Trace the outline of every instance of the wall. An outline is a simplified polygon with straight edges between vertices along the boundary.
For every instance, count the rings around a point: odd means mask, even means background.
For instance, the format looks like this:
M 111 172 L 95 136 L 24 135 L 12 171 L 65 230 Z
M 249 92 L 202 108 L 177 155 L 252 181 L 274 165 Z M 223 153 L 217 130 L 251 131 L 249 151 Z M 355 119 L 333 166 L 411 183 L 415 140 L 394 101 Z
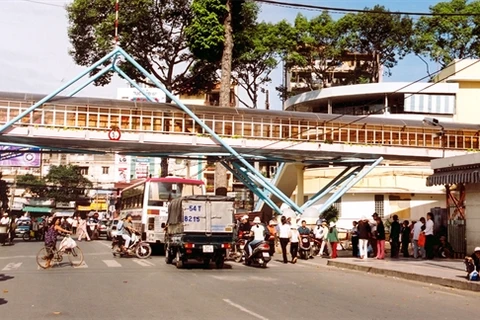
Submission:
M 474 251 L 474 247 L 480 246 L 480 214 L 477 213 L 480 212 L 480 184 L 466 184 L 466 196 L 465 200 L 466 206 L 465 210 L 466 222 L 467 255 Z
M 480 117 L 478 111 L 478 99 L 480 91 L 480 82 L 459 82 L 459 91 L 457 95 L 456 104 L 456 113 L 454 119 L 455 122 L 466 123 L 475 123 L 475 124 L 480 122 Z

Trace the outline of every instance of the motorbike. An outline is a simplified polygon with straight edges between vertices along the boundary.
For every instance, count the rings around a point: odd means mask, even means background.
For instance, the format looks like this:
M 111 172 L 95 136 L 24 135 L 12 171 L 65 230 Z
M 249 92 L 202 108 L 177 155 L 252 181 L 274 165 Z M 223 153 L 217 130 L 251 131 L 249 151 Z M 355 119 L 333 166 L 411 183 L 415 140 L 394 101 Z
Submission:
M 36 231 L 31 230 L 27 232 L 23 233 L 22 237 L 24 241 L 29 241 L 34 239 L 38 241 L 43 241 L 44 239 L 44 234 L 43 229 L 40 229 Z
M 232 250 L 229 251 L 228 256 L 229 259 L 233 260 L 238 263 L 242 262 L 244 260 L 244 256 L 245 246 L 248 240 L 244 239 L 238 239 L 234 245 Z
M 271 260 L 270 251 L 270 247 L 267 241 L 261 241 L 251 246 L 253 251 L 253 252 L 250 256 L 249 250 L 245 248 L 244 253 L 245 265 L 249 266 L 253 264 L 258 265 L 266 269 L 267 263 Z
M 300 235 L 299 252 L 299 254 L 300 258 L 305 260 L 309 259 L 310 254 L 311 250 L 311 246 L 310 237 L 309 235 Z
M 319 254 L 322 242 L 322 241 L 323 240 L 312 237 L 313 243 L 313 255 L 315 256 Z M 324 254 L 327 254 L 328 256 L 328 249 L 326 245 L 324 248 Z
M 131 257 L 135 256 L 140 259 L 144 259 L 148 258 L 151 254 L 152 250 L 149 244 L 145 242 L 143 242 L 139 236 L 139 233 L 132 233 L 131 239 L 129 247 L 123 252 L 122 247 L 125 241 L 121 235 L 118 235 L 112 239 L 112 254 L 116 257 L 117 255 L 121 257 L 127 256 L 131 256 Z

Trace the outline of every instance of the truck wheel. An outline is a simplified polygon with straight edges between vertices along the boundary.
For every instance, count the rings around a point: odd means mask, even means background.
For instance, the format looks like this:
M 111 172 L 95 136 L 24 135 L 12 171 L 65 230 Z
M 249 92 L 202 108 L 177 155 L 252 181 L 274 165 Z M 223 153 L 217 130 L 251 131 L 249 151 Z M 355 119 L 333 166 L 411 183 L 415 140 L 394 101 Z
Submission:
M 217 270 L 218 269 L 223 269 L 224 265 L 224 257 L 219 257 L 219 259 L 218 257 L 215 263 L 216 265 Z
M 184 264 L 180 254 L 180 253 L 179 249 L 176 254 L 176 268 L 179 269 L 183 268 Z
M 165 250 L 165 260 L 166 264 L 172 264 L 173 260 L 173 254 L 172 256 L 171 251 L 170 249 L 166 247 Z

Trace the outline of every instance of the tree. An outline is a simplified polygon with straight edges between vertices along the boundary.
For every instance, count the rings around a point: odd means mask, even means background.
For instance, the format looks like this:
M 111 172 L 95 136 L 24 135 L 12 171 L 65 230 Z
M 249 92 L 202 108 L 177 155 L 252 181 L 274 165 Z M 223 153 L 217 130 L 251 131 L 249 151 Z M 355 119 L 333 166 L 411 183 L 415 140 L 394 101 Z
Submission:
M 412 48 L 413 23 L 410 17 L 392 13 L 383 6 L 377 5 L 372 8 L 365 8 L 365 10 L 376 12 L 374 13 L 364 12 L 356 14 L 348 14 L 337 21 L 339 30 L 342 35 L 340 46 L 351 52 L 366 53 L 371 54 L 374 58 L 369 69 L 370 77 L 370 82 L 378 82 L 380 78 L 381 68 L 382 66 L 386 68 L 386 74 L 391 75 L 391 70 L 407 53 L 411 52 Z
M 190 69 L 196 60 L 193 54 L 189 51 L 185 37 L 185 29 L 191 23 L 192 13 L 189 0 L 130 0 L 122 3 L 119 15 L 119 37 L 121 46 L 149 72 L 155 76 L 167 89 L 175 94 L 183 93 L 190 89 L 189 83 L 195 80 L 196 75 L 191 73 Z M 74 0 L 67 8 L 68 16 L 70 24 L 68 34 L 73 47 L 70 53 L 77 64 L 87 66 L 91 65 L 113 49 L 114 44 L 115 8 L 113 0 Z M 131 78 L 138 82 L 152 85 L 132 64 L 120 62 L 120 66 Z M 111 81 L 111 73 L 97 80 L 96 85 L 105 85 Z M 201 85 L 197 79 L 196 84 Z
M 47 193 L 47 187 L 46 182 L 43 178 L 35 176 L 31 174 L 25 174 L 27 175 L 22 175 L 17 177 L 16 185 L 21 188 L 27 189 L 26 190 L 26 191 L 31 193 L 33 195 L 31 196 L 41 197 L 45 197 Z
M 242 0 L 237 1 L 227 0 L 193 0 L 192 6 L 193 16 L 191 25 L 187 28 L 186 33 L 190 49 L 194 55 L 210 63 L 216 63 L 220 60 L 221 72 L 220 93 L 219 104 L 224 107 L 230 105 L 231 75 L 232 62 L 235 55 L 239 55 L 244 49 L 239 42 L 235 51 L 234 46 L 236 35 L 241 35 L 243 31 L 247 29 L 254 24 L 258 11 L 258 7 L 254 2 Z M 226 195 L 228 183 L 226 169 L 218 162 L 215 171 L 215 193 Z
M 49 190 L 47 196 L 53 198 L 57 201 L 66 202 L 75 200 L 80 196 L 85 194 L 86 189 L 92 187 L 92 182 L 80 174 L 80 168 L 75 165 L 61 165 L 57 166 L 51 166 L 49 173 L 46 175 L 45 180 L 49 186 Z
M 414 47 L 415 53 L 425 56 L 440 64 L 445 67 L 455 59 L 468 58 L 479 58 L 479 42 L 480 38 L 479 33 L 479 26 L 480 18 L 473 16 L 422 16 L 415 25 L 415 45 Z M 430 7 L 430 12 L 437 14 L 450 14 L 454 13 L 469 14 L 480 14 L 480 1 L 455 0 L 448 2 L 442 2 Z
M 330 207 L 320 214 L 320 218 L 323 219 L 324 219 L 329 223 L 338 221 L 339 217 L 339 213 L 338 209 L 333 206 L 330 206 Z
M 251 103 L 244 101 L 237 97 L 242 104 L 248 108 L 256 109 L 258 106 L 258 96 L 259 92 L 264 90 L 264 84 L 271 82 L 269 75 L 278 65 L 277 55 L 278 49 L 278 38 L 276 26 L 268 23 L 260 23 L 243 34 L 251 41 L 251 47 L 234 60 L 234 67 L 233 78 L 237 84 L 245 90 L 251 102 Z

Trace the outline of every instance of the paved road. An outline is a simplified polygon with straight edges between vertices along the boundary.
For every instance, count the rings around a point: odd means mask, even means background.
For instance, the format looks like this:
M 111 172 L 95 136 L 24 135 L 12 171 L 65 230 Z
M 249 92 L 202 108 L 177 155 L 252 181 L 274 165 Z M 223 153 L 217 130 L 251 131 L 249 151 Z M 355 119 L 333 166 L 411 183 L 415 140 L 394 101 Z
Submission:
M 42 243 L 17 242 L 13 247 L 0 247 L 0 318 L 4 320 L 15 319 L 237 319 L 434 319 L 476 319 L 478 315 L 478 304 L 479 294 L 426 285 L 402 280 L 342 270 L 325 266 L 320 259 L 301 261 L 295 265 L 285 265 L 277 261 L 272 261 L 267 269 L 258 269 L 231 262 L 221 270 L 215 269 L 213 263 L 210 269 L 204 269 L 199 265 L 193 265 L 188 269 L 178 270 L 173 266 L 165 264 L 163 257 L 157 256 L 144 260 L 124 258 L 118 259 L 112 257 L 107 241 L 79 243 L 85 253 L 86 264 L 75 269 L 66 264 L 47 270 L 38 270 L 34 257 Z

